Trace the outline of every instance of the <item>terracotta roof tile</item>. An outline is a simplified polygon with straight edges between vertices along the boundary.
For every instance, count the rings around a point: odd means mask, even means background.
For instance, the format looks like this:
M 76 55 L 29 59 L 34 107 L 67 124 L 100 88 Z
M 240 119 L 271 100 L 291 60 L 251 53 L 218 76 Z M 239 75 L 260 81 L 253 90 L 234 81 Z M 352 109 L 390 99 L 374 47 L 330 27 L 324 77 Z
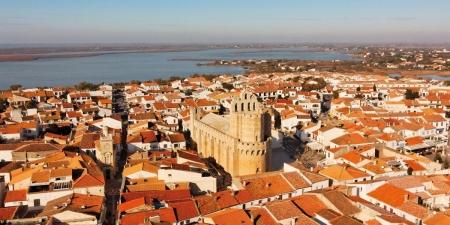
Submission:
M 14 219 L 18 209 L 18 207 L 0 207 L 0 221 L 10 220 Z
M 238 225 L 236 224 L 243 225 L 250 225 L 254 224 L 252 222 L 244 210 L 240 209 L 233 208 L 229 208 L 209 215 L 216 225 Z
M 372 191 L 368 193 L 368 197 L 369 196 L 387 204 L 394 207 L 398 207 L 402 205 L 406 201 L 411 194 L 412 197 L 412 193 L 409 192 L 400 188 L 394 186 L 390 184 L 387 183 L 383 185 Z
M 169 206 L 173 208 L 177 219 L 177 221 L 183 221 L 189 219 L 195 218 L 195 217 L 199 216 L 196 205 L 194 201 L 195 200 L 182 200 L 184 201 L 180 201 L 168 202 Z
M 328 208 L 327 207 L 317 196 L 308 194 L 306 195 L 299 196 L 293 199 L 293 202 L 304 212 L 309 216 L 312 217 L 316 215 L 320 210 L 324 209 Z
M 212 194 L 212 195 L 215 199 L 220 209 L 228 208 L 239 204 L 238 202 L 233 195 L 233 192 L 229 190 L 224 190 L 226 191 L 217 192 Z
M 446 225 L 450 224 L 450 215 L 446 214 L 442 212 L 439 212 L 424 221 L 424 224 L 429 225 Z
M 248 213 L 256 220 L 254 224 L 257 225 L 279 225 L 267 211 L 265 208 L 260 208 L 254 207 L 248 209 Z
M 279 221 L 291 218 L 295 218 L 299 215 L 302 214 L 301 212 L 292 201 L 288 200 L 284 201 L 276 201 L 268 203 L 265 206 L 270 213 Z
M 308 182 L 305 180 L 303 178 L 298 172 L 288 172 L 282 174 L 291 185 L 295 187 L 293 188 L 300 189 L 305 188 L 310 186 Z
M 260 199 L 270 197 L 287 193 L 294 191 L 294 190 L 285 179 L 281 174 L 265 174 L 261 176 L 252 176 L 248 178 L 241 178 L 245 188 L 249 191 L 254 199 Z
M 4 201 L 6 202 L 10 202 L 25 201 L 27 200 L 27 191 L 26 189 L 22 189 L 20 190 L 13 190 L 6 192 L 6 196 Z
M 338 191 L 328 191 L 324 193 L 325 198 L 326 198 L 341 212 L 345 215 L 353 215 L 360 212 L 361 211 L 358 207 L 354 206 L 350 200 L 342 193 Z

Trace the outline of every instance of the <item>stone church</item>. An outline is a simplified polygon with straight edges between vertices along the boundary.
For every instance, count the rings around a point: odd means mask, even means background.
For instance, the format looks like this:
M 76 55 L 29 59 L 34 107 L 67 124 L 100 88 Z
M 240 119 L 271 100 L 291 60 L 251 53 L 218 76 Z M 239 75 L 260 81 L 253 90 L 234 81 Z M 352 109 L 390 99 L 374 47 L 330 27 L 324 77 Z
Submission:
M 258 102 L 257 97 L 253 94 L 244 92 L 232 100 L 229 115 L 222 116 L 217 114 L 211 113 L 203 115 L 195 108 L 191 108 L 191 115 L 190 126 L 191 136 L 197 145 L 198 152 L 203 158 L 212 157 L 228 172 L 233 176 L 240 176 L 264 172 L 269 169 L 271 156 L 271 118 L 267 110 Z
M 96 159 L 100 162 L 100 166 L 101 166 L 106 176 L 111 178 L 115 175 L 116 171 L 116 153 L 113 140 L 113 136 L 108 131 L 108 127 L 104 126 L 102 130 L 102 135 L 101 135 L 99 140 L 97 146 L 98 151 L 96 151 Z

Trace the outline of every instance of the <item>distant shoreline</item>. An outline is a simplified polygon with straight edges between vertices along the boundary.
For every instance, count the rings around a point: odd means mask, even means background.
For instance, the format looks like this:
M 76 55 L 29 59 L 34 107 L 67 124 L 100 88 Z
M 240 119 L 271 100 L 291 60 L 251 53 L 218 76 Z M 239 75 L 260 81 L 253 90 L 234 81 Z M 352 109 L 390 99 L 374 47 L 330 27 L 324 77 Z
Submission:
M 41 59 L 64 58 L 70 58 L 91 57 L 112 54 L 143 53 L 177 52 L 196 51 L 219 49 L 240 49 L 244 50 L 249 49 L 254 49 L 250 52 L 258 52 L 254 50 L 259 48 L 262 52 L 268 49 L 282 48 L 301 47 L 309 48 L 309 51 L 326 52 L 328 51 L 316 46 L 294 45 L 183 45 L 139 46 L 140 45 L 132 46 L 96 46 L 67 47 L 27 47 L 5 48 L 0 48 L 0 62 L 15 62 L 32 61 Z M 186 59 L 176 59 L 181 61 Z M 193 60 L 196 61 L 204 61 L 202 60 Z M 308 51 L 306 48 L 304 51 Z
M 195 48 L 191 49 L 167 49 L 131 50 L 117 51 L 83 52 L 71 52 L 49 53 L 23 54 L 0 54 L 0 62 L 14 62 L 33 61 L 42 59 L 63 58 L 72 58 L 91 57 L 104 55 L 115 54 L 139 53 L 148 53 L 171 52 L 177 52 L 194 51 L 198 51 L 207 50 L 210 48 Z

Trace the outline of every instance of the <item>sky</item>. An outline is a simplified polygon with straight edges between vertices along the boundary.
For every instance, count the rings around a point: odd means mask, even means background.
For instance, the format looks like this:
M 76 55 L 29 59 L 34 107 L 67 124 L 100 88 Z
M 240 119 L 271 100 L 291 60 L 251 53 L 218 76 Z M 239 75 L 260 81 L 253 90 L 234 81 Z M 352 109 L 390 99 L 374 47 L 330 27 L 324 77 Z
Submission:
M 321 42 L 422 43 L 450 43 L 450 1 L 446 0 L 237 0 L 28 0 L 0 0 L 0 44 L 20 44 L 43 43 L 54 44 L 77 43 L 288 43 Z

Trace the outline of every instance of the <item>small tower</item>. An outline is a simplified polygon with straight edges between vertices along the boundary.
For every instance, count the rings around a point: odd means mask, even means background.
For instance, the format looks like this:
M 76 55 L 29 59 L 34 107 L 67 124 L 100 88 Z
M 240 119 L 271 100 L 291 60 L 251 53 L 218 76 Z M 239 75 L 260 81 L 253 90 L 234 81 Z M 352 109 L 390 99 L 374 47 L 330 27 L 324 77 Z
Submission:
M 100 137 L 98 149 L 96 156 L 99 161 L 103 164 L 103 169 L 106 175 L 109 172 L 110 177 L 115 174 L 115 164 L 116 164 L 115 160 L 115 156 L 116 156 L 113 144 L 113 139 L 112 134 L 109 134 L 107 126 L 103 126 L 102 130 L 102 134 Z
M 230 116 L 230 135 L 244 142 L 259 142 L 264 140 L 264 126 L 262 118 L 263 115 L 262 108 L 255 95 L 250 93 L 244 92 L 238 97 L 232 100 L 232 106 Z
M 267 112 L 258 101 L 256 95 L 245 92 L 231 102 L 232 107 L 230 115 L 230 135 L 237 140 L 237 144 L 235 154 L 233 158 L 233 170 L 230 174 L 237 176 L 259 173 L 266 171 L 270 168 L 271 152 L 271 146 L 270 131 L 271 119 Z

